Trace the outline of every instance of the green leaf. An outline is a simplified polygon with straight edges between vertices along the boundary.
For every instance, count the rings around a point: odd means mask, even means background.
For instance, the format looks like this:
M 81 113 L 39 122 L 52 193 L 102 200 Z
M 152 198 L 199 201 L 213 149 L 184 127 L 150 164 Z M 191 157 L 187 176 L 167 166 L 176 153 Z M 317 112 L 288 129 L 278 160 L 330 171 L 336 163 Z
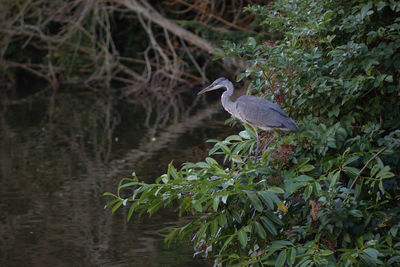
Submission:
M 306 175 L 301 175 L 291 180 L 294 182 L 313 182 L 315 181 L 314 178 L 311 177 Z
M 290 266 L 294 265 L 296 256 L 296 249 L 293 247 L 289 249 L 288 257 L 287 262 L 289 266 Z
M 271 152 L 271 150 L 266 149 L 263 154 L 262 157 L 262 162 L 266 162 L 267 158 L 268 159 Z
M 109 192 L 106 192 L 102 195 L 105 196 L 112 196 L 116 198 L 118 198 L 118 196 L 114 194 Z
M 263 202 L 268 208 L 268 209 L 273 210 L 274 208 L 274 203 L 272 198 L 270 194 L 274 194 L 273 193 L 265 191 L 260 191 L 262 192 L 257 192 L 257 193 L 260 197 Z
M 287 252 L 286 250 L 282 250 L 278 256 L 277 258 L 274 266 L 277 267 L 282 267 L 286 261 Z
M 308 259 L 306 260 L 304 260 L 300 265 L 300 263 L 295 266 L 298 267 L 296 266 L 302 267 L 313 266 L 313 264 L 312 260 Z
M 382 180 L 378 182 L 378 186 L 380 190 L 384 195 L 385 193 L 385 192 Z
M 196 163 L 196 166 L 197 168 L 206 169 L 210 168 L 210 165 L 204 162 L 200 162 Z
M 304 165 L 310 161 L 310 158 L 306 157 L 304 158 L 303 158 L 298 162 L 297 167 L 298 168 L 302 167 Z
M 177 234 L 180 229 L 178 228 L 176 228 L 173 230 L 165 237 L 164 242 L 167 243 L 167 246 L 171 246 L 170 245 L 175 238 Z
M 204 237 L 204 235 L 206 232 L 210 223 L 204 223 L 206 224 L 202 224 L 200 228 L 195 235 L 196 237 L 195 245 L 197 245 Z
M 175 168 L 172 163 L 172 161 L 168 166 L 168 177 L 172 176 L 174 179 L 178 179 L 179 177 L 179 176 Z
M 232 161 L 236 163 L 244 163 L 244 162 L 241 157 L 240 155 L 232 155 L 231 158 L 232 156 Z
M 345 163 L 344 161 L 344 166 L 348 165 L 352 163 L 360 158 L 359 156 L 353 156 L 351 157 L 346 159 Z
M 156 199 L 157 200 L 153 201 L 152 205 L 147 211 L 151 217 L 157 210 L 158 210 L 163 206 L 164 202 L 162 200 Z
M 218 219 L 215 219 L 211 222 L 210 227 L 210 231 L 212 236 L 215 236 L 217 232 L 218 228 Z
M 370 248 L 365 248 L 367 249 L 363 250 L 363 253 L 367 255 L 372 258 L 377 259 L 379 254 L 379 253 L 376 249 L 369 247 Z
M 248 139 L 247 140 L 251 138 L 250 134 L 246 131 L 241 131 L 239 134 L 240 137 L 244 139 Z
M 106 204 L 104 208 L 105 209 L 111 206 L 120 201 L 121 201 L 121 205 L 122 203 L 122 199 L 118 198 L 114 199 Z
M 241 228 L 238 232 L 238 240 L 239 240 L 241 245 L 243 246 L 241 247 L 246 247 L 248 240 L 247 233 L 242 229 Z
M 271 221 L 275 223 L 277 225 L 283 226 L 284 224 L 282 220 L 273 212 L 265 212 L 265 216 Z
M 164 184 L 168 184 L 169 180 L 169 176 L 164 174 L 164 175 L 161 176 L 161 180 Z
M 282 188 L 278 187 L 270 187 L 266 190 L 269 192 L 271 192 L 277 194 L 284 194 L 285 192 Z
M 362 7 L 360 15 L 361 15 L 361 19 L 363 19 L 368 15 L 370 15 L 374 13 L 373 11 L 370 11 L 371 5 L 371 3 L 369 3 L 367 4 Z
M 393 82 L 393 76 L 391 75 L 387 75 L 384 80 L 385 81 L 391 83 Z
M 336 171 L 332 178 L 331 178 L 330 182 L 329 189 L 333 189 L 335 187 L 340 176 L 341 171 L 340 173 L 340 171 Z
M 225 204 L 227 203 L 227 200 L 229 195 L 224 195 L 221 197 L 221 201 Z
M 343 171 L 348 175 L 353 178 L 354 177 L 355 177 L 359 174 L 360 170 L 356 168 L 352 167 L 349 167 L 347 166 L 343 168 Z
M 112 210 L 112 214 L 114 214 L 117 209 L 118 211 L 118 209 L 123 203 L 123 201 L 118 202 L 116 205 L 113 206 Z
M 241 74 L 237 75 L 236 80 L 236 82 L 240 82 L 245 76 L 246 78 L 246 74 L 244 73 L 239 73 Z
M 247 225 L 241 228 L 243 229 L 243 230 L 249 233 L 251 233 L 252 230 L 252 226 L 251 225 Z
M 252 127 L 247 124 L 244 124 L 245 128 L 246 128 L 246 132 L 248 133 L 251 138 L 252 139 L 257 140 L 257 134 Z
M 240 142 L 244 140 L 238 135 L 232 135 L 228 137 L 225 139 L 225 140 L 229 142 L 234 141 L 238 141 Z
M 216 213 L 218 211 L 218 207 L 220 200 L 220 196 L 219 198 L 218 196 L 214 198 L 213 201 L 213 208 Z
M 394 256 L 390 258 L 389 259 L 387 262 L 388 265 L 391 266 L 396 266 L 394 265 L 395 263 L 399 264 L 400 262 L 400 256 Z
M 303 194 L 303 198 L 304 200 L 308 200 L 309 199 L 311 195 L 313 190 L 313 186 L 310 184 L 308 185 L 307 185 L 305 189 Z
M 232 235 L 230 235 L 225 241 L 219 252 L 219 255 L 221 255 L 221 254 L 229 245 L 232 241 L 233 239 L 236 235 L 234 234 Z
M 263 210 L 263 206 L 256 193 L 255 193 L 251 191 L 246 191 L 246 193 L 252 204 L 257 211 L 261 212 Z
M 310 182 L 314 182 L 315 182 L 313 178 L 309 177 L 311 179 L 307 181 L 303 179 L 305 177 L 297 177 L 299 178 L 292 179 L 292 181 L 285 182 L 285 192 L 284 197 L 286 198 L 301 188 L 311 184 Z M 300 182 L 295 182 L 298 180 Z M 306 176 L 304 175 L 303 175 L 301 176 Z M 314 184 L 316 183 L 312 183 Z
M 332 41 L 336 36 L 337 35 L 335 35 L 327 35 L 327 40 L 330 44 Z
M 130 183 L 126 183 L 120 186 L 119 185 L 119 189 L 125 188 L 128 187 L 134 186 L 138 184 L 137 182 L 128 182 Z
M 267 256 L 270 255 L 271 255 L 277 251 L 288 246 L 292 246 L 294 245 L 290 242 L 285 240 L 275 240 L 277 241 L 272 241 L 271 245 L 266 248 Z
M 325 257 L 333 254 L 334 252 L 330 250 L 320 250 L 318 253 L 319 256 Z
M 263 227 L 262 227 L 260 223 L 256 222 L 254 222 L 254 227 L 257 233 L 260 238 L 265 239 L 266 237 L 266 233 Z
M 385 166 L 384 168 L 380 170 L 376 176 L 378 178 L 384 179 L 389 178 L 394 176 L 394 174 L 388 170 L 390 170 L 390 167 L 389 166 Z
M 340 107 L 339 105 L 335 105 L 335 107 L 334 105 L 330 111 L 328 111 L 328 116 L 331 117 L 335 116 L 336 117 L 338 116 L 340 111 Z
M 218 165 L 217 161 L 210 157 L 207 157 L 206 160 L 207 163 L 211 166 L 215 168 L 221 168 L 219 164 Z
M 193 203 L 193 206 L 196 211 L 201 212 L 203 211 L 202 203 L 199 201 L 195 201 L 197 202 Z
M 359 218 L 363 218 L 363 215 L 361 211 L 356 209 L 353 209 L 349 211 L 349 215 L 350 214 L 355 217 Z
M 127 218 L 128 223 L 129 222 L 132 216 L 135 209 L 135 205 L 133 204 L 132 204 L 129 209 L 128 215 Z
M 218 221 L 220 226 L 223 227 L 224 227 L 227 221 L 227 219 L 225 215 L 226 214 L 222 214 L 218 216 Z
M 257 43 L 254 37 L 248 37 L 246 44 L 247 45 L 253 48 L 255 47 Z
M 303 172 L 302 173 L 311 171 L 312 170 L 315 168 L 313 165 L 306 165 L 302 166 L 299 170 L 299 172 Z
M 370 173 L 371 177 L 374 177 L 377 172 L 378 172 L 380 168 L 379 164 L 375 164 L 371 170 Z
M 260 219 L 265 228 L 273 235 L 277 235 L 277 230 L 274 224 L 268 219 L 264 216 L 261 216 Z
M 235 220 L 240 224 L 242 220 L 240 214 L 235 210 L 231 210 L 230 212 Z
M 385 239 L 386 243 L 390 246 L 388 247 L 392 247 L 393 243 L 392 240 L 392 236 L 390 235 L 386 235 Z

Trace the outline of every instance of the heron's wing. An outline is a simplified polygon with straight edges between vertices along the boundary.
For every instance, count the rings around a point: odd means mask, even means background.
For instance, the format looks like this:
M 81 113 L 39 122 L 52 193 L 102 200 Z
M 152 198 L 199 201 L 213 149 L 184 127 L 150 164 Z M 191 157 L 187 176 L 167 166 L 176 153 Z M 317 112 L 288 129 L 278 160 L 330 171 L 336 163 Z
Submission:
M 262 129 L 267 130 L 273 128 L 286 129 L 297 130 L 298 128 L 294 121 L 286 115 L 284 111 L 277 105 L 265 99 L 258 97 L 246 95 L 240 97 L 234 102 L 236 110 L 234 115 L 243 121 L 247 123 Z

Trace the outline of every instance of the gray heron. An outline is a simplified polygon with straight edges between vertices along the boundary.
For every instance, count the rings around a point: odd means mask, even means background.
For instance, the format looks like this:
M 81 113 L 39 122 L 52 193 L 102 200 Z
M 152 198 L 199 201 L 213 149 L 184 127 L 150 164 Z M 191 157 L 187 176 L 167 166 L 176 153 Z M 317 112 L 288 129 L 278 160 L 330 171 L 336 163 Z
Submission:
M 279 106 L 263 98 L 250 95 L 246 95 L 240 96 L 234 103 L 230 98 L 234 91 L 233 83 L 224 77 L 220 77 L 208 86 L 200 91 L 198 95 L 202 94 L 206 92 L 222 88 L 227 90 L 221 95 L 221 102 L 225 110 L 233 116 L 245 123 L 249 125 L 255 130 L 257 138 L 257 151 L 259 141 L 257 129 L 260 129 L 266 131 L 276 130 L 277 129 L 286 131 L 291 130 L 298 130 L 298 127 L 294 121 L 289 117 L 285 113 Z M 268 143 L 266 147 L 275 139 L 275 135 Z

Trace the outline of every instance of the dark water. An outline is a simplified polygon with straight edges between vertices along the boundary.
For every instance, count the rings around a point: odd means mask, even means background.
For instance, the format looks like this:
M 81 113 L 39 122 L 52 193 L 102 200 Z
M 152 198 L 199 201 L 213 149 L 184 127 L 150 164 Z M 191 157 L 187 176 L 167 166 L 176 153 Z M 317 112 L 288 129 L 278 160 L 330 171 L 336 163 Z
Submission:
M 151 217 L 135 217 L 130 223 L 126 222 L 127 209 L 122 209 L 112 216 L 110 209 L 104 210 L 104 206 L 110 198 L 101 195 L 105 192 L 115 192 L 117 184 L 121 178 L 130 176 L 133 171 L 144 180 L 150 182 L 165 172 L 169 162 L 173 160 L 176 167 L 186 161 L 199 161 L 205 158 L 209 144 L 204 143 L 207 138 L 223 139 L 233 130 L 222 124 L 227 117 L 218 103 L 206 105 L 200 101 L 196 106 L 172 107 L 162 110 L 131 101 L 120 100 L 110 95 L 77 91 L 73 93 L 47 93 L 33 97 L 16 95 L 8 92 L 1 95 L 0 140 L 0 266 L 209 266 L 210 262 L 195 258 L 189 241 L 167 249 L 163 242 L 163 236 L 157 230 L 167 226 L 184 224 L 186 218 L 179 218 L 167 209 Z

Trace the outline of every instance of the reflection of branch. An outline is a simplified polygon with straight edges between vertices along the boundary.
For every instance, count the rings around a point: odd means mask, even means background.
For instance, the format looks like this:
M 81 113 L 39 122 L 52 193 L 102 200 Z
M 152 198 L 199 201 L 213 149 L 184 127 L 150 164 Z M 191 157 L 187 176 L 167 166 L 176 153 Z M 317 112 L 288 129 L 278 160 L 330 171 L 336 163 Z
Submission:
M 158 151 L 166 147 L 169 143 L 173 141 L 190 129 L 192 129 L 200 126 L 204 120 L 217 113 L 220 112 L 220 108 L 221 104 L 218 100 L 215 104 L 209 105 L 204 109 L 198 111 L 195 115 L 186 117 L 182 121 L 169 126 L 162 130 L 162 131 L 157 137 L 156 142 L 151 140 L 155 133 L 155 128 L 153 134 L 149 137 L 148 135 L 144 136 L 140 143 L 139 148 L 131 150 L 118 160 L 113 160 L 110 164 L 113 171 L 109 173 L 110 177 L 121 171 L 121 169 L 132 168 L 132 165 L 140 165 L 140 162 L 144 161 L 151 157 Z

